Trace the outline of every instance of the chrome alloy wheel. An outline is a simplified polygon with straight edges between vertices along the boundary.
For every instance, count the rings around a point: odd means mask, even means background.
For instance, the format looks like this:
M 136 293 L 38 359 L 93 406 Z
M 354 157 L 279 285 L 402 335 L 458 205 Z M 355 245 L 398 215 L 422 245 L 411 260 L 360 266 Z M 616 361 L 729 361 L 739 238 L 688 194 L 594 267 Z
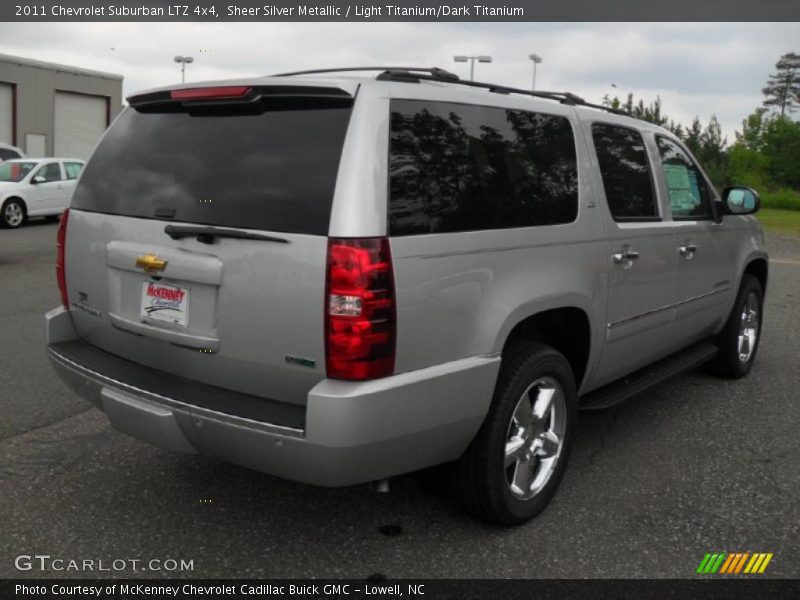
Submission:
M 17 202 L 11 201 L 5 206 L 4 213 L 5 220 L 10 227 L 17 227 L 22 223 L 24 216 L 24 212 L 21 205 Z
M 544 377 L 537 380 L 526 389 L 520 398 L 511 417 L 507 431 L 505 448 L 504 467 L 507 482 L 512 496 L 522 500 L 527 500 L 533 497 L 543 489 L 554 471 L 562 449 L 566 426 L 567 411 L 564 393 L 559 383 L 551 377 Z
M 746 363 L 751 359 L 756 345 L 759 328 L 759 303 L 757 293 L 751 292 L 747 297 L 740 319 L 740 323 L 737 344 L 738 355 L 740 363 Z

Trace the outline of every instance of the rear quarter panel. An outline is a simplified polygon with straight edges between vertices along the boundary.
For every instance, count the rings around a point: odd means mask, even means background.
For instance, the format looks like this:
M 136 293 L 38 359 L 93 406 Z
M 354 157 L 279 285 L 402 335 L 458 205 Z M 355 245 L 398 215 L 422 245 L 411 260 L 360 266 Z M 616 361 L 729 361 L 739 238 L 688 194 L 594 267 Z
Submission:
M 386 235 L 388 184 L 389 104 L 392 98 L 423 99 L 503 107 L 563 115 L 569 119 L 574 129 L 579 169 L 579 211 L 575 222 L 563 225 L 441 234 L 391 237 L 391 248 L 394 262 L 398 312 L 396 372 L 406 372 L 471 356 L 499 354 L 512 327 L 527 317 L 552 308 L 575 307 L 586 312 L 592 327 L 587 381 L 599 355 L 605 312 L 606 249 L 597 193 L 598 182 L 592 174 L 587 148 L 573 109 L 553 102 L 467 90 L 453 86 L 389 84 L 362 87 L 353 116 L 343 159 L 331 223 L 331 235 Z M 360 163 L 347 162 L 348 156 L 361 158 Z M 346 171 L 358 167 L 359 178 Z

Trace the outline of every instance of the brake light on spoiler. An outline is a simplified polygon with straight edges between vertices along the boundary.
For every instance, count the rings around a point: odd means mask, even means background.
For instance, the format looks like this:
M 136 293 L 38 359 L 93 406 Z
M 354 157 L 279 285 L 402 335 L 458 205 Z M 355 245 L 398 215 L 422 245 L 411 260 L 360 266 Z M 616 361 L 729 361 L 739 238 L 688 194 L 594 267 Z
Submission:
M 367 380 L 391 375 L 394 371 L 396 332 L 396 308 L 392 261 L 388 238 L 330 238 L 328 244 L 325 322 L 326 354 L 326 373 L 329 378 L 349 380 Z
M 168 90 L 162 90 L 131 95 L 127 99 L 131 107 L 142 112 L 171 112 L 182 109 L 199 109 L 221 105 L 237 105 L 257 107 L 263 101 L 271 100 L 284 101 L 297 98 L 310 99 L 323 99 L 333 101 L 352 102 L 352 93 L 339 88 L 304 85 L 274 85 L 212 85 L 200 87 Z
M 247 95 L 253 89 L 248 86 L 220 86 L 216 87 L 211 87 L 195 88 L 172 90 L 169 95 L 172 100 L 204 100 L 227 99 L 241 98 Z

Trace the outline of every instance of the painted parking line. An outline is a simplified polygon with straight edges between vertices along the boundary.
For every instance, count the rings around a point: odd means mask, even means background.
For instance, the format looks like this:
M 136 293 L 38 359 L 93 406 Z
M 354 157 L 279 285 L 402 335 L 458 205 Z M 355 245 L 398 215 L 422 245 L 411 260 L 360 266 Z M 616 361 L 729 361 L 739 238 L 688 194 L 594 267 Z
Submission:
M 800 260 L 784 259 L 780 259 L 770 258 L 769 262 L 772 263 L 786 265 L 800 266 Z

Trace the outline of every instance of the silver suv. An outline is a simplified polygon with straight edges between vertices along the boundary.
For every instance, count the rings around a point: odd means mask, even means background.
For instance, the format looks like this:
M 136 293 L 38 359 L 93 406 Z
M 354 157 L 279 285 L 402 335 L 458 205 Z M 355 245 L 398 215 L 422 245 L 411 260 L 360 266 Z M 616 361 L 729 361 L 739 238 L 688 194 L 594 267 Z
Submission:
M 83 173 L 58 234 L 57 276 L 63 305 L 47 314 L 47 344 L 54 367 L 71 388 L 106 413 L 114 428 L 166 449 L 205 454 L 285 478 L 325 486 L 358 484 L 439 465 L 462 500 L 476 515 L 501 524 L 521 523 L 544 509 L 562 478 L 575 430 L 577 409 L 608 408 L 681 371 L 707 363 L 723 377 L 742 377 L 751 369 L 758 345 L 768 267 L 763 234 L 754 216 L 759 198 L 750 188 L 727 188 L 720 198 L 691 154 L 673 134 L 661 128 L 587 103 L 570 93 L 533 92 L 462 80 L 440 69 L 382 68 L 377 76 L 312 72 L 162 89 L 134 95 L 99 144 Z

